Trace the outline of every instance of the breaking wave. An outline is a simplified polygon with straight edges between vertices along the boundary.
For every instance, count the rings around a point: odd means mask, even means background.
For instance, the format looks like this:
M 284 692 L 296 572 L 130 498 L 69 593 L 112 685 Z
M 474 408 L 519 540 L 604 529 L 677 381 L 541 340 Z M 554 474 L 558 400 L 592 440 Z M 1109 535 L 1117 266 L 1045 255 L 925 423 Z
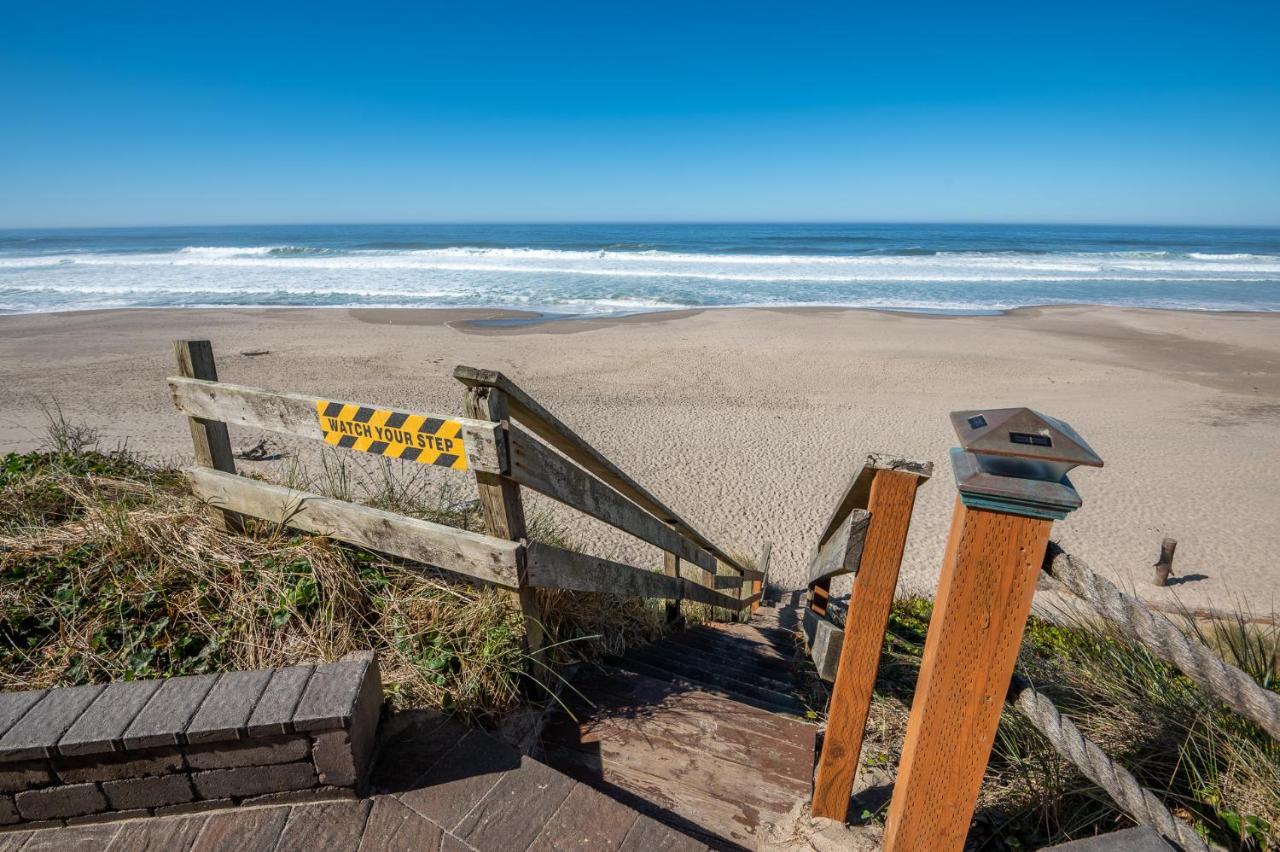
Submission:
M 193 244 L 161 249 L 38 251 L 20 248 L 0 250 L 0 313 L 136 306 L 246 306 L 515 307 L 569 313 L 599 313 L 719 306 L 837 305 L 948 312 L 985 312 L 1029 305 L 1080 303 L 1214 310 L 1280 310 L 1280 254 L 1101 247 L 1099 251 L 982 248 L 961 250 L 930 249 L 927 242 L 900 241 L 896 247 L 870 244 L 858 251 L 843 254 L 668 250 L 640 240 L 611 244 L 628 248 L 561 248 L 470 245 L 423 247 L 410 240 L 365 241 L 330 247 L 282 243 L 222 246 Z

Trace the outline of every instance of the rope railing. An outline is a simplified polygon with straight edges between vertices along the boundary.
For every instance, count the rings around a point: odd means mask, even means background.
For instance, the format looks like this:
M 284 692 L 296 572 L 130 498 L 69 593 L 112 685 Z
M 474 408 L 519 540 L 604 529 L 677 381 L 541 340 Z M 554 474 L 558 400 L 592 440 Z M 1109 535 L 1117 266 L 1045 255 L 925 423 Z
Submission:
M 1264 688 L 1250 675 L 1224 661 L 1212 648 L 1194 640 L 1168 618 L 1155 612 L 1140 600 L 1121 591 L 1112 583 L 1096 574 L 1081 560 L 1051 542 L 1045 557 L 1044 570 L 1089 604 L 1101 615 L 1121 630 L 1124 635 L 1140 643 L 1159 658 L 1176 666 L 1189 678 L 1240 714 L 1251 720 L 1275 739 L 1280 740 L 1280 695 Z
M 1132 774 L 1114 761 L 1094 743 L 1084 736 L 1070 719 L 1062 715 L 1050 699 L 1019 678 L 1015 678 L 1014 687 L 1015 693 L 1010 700 L 1050 743 L 1058 753 L 1076 766 L 1083 774 L 1109 794 L 1113 801 L 1138 823 L 1150 826 L 1168 840 L 1176 843 L 1186 852 L 1207 852 L 1210 848 L 1190 826 L 1174 817 L 1154 793 L 1142 786 Z
M 1193 639 L 1172 621 L 1091 570 L 1082 560 L 1066 552 L 1057 543 L 1049 542 L 1042 569 L 1082 599 L 1126 637 L 1177 668 L 1208 693 L 1280 740 L 1280 695 L 1261 687 L 1252 676 L 1223 660 L 1213 649 Z M 1020 678 L 1015 678 L 1010 700 L 1045 737 L 1058 752 L 1101 788 L 1138 823 L 1148 825 L 1186 850 L 1209 850 L 1203 839 L 1170 812 L 1151 791 L 1141 786 L 1133 775 L 1112 760 L 1053 705 L 1051 701 Z

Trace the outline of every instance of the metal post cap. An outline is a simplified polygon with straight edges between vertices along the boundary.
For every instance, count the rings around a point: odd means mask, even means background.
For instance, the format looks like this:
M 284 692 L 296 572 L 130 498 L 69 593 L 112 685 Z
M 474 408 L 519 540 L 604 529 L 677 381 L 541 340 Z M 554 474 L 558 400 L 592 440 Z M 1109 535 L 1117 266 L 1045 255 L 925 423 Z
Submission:
M 1074 429 L 1062 421 L 1024 407 L 953 412 L 950 417 L 962 446 L 951 451 L 953 470 L 962 501 L 970 506 L 1046 518 L 1061 518 L 1081 505 L 1081 500 L 1065 474 L 1075 467 L 1082 465 L 1102 467 L 1103 461 Z
M 1064 464 L 1073 467 L 1081 465 L 1103 467 L 1103 461 L 1074 429 L 1065 422 L 1025 407 L 1001 409 L 951 412 L 950 419 L 964 450 L 981 455 L 1011 456 Z

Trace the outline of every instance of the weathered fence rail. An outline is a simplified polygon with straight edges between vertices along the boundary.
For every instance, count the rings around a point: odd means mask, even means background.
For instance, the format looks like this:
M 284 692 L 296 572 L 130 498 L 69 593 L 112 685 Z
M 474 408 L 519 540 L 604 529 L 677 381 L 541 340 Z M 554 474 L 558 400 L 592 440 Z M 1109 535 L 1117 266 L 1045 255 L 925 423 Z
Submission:
M 246 516 L 324 536 L 512 590 L 525 617 L 525 639 L 535 663 L 543 640 L 535 589 L 554 588 L 669 600 L 676 615 L 681 601 L 692 601 L 738 615 L 758 607 L 763 574 L 738 562 L 687 523 L 501 373 L 460 366 L 455 374 L 466 387 L 466 417 L 409 411 L 293 393 L 272 391 L 218 381 L 211 346 L 207 341 L 176 341 L 179 375 L 168 380 L 175 407 L 190 419 L 198 466 L 185 471 L 194 493 L 215 509 L 231 528 Z M 434 465 L 474 475 L 485 516 L 486 535 L 239 476 L 236 472 L 227 423 L 323 442 L 337 448 Z M 521 489 L 527 487 L 658 548 L 667 557 L 661 570 L 650 570 L 527 539 Z M 682 576 L 682 562 L 697 570 L 697 580 Z M 525 432 L 511 421 L 518 420 L 535 434 Z
M 216 381 L 176 377 L 170 377 L 168 381 L 175 406 L 188 416 L 208 421 L 217 421 L 309 439 L 330 442 L 326 437 L 337 433 L 326 431 L 322 426 L 323 419 L 318 410 L 320 404 L 390 412 L 393 417 L 408 419 L 419 415 L 387 408 L 317 398 L 293 393 L 276 392 Z M 500 444 L 499 423 L 443 415 L 436 419 L 453 421 L 460 426 L 468 467 L 473 470 L 501 474 L 506 470 L 506 447 Z
M 696 587 L 713 592 L 711 597 L 698 590 L 670 598 L 669 616 L 678 619 L 682 600 L 711 604 L 744 617 L 758 605 L 763 592 L 763 572 L 744 565 L 698 531 L 501 372 L 458 365 L 453 374 L 467 389 L 468 411 L 490 411 L 490 420 L 506 425 L 509 468 L 502 475 L 507 482 L 534 490 L 655 546 L 664 552 L 663 576 L 683 582 L 670 588 L 691 590 Z M 696 570 L 697 580 L 684 577 L 685 564 Z M 720 589 L 737 594 L 719 594 Z M 513 425 L 516 421 L 530 432 Z
M 753 580 L 763 579 L 761 573 L 741 563 L 723 550 L 620 469 L 602 453 L 579 436 L 501 372 L 459 365 L 454 372 L 454 377 L 469 387 L 490 389 L 504 395 L 511 415 L 557 450 L 659 520 L 675 529 L 679 534 L 703 548 L 719 561 L 732 567 L 742 575 Z
M 537 542 L 529 542 L 525 557 L 527 584 L 539 588 L 558 588 L 577 591 L 602 592 L 637 597 L 692 601 L 726 609 L 736 610 L 753 602 L 721 593 L 689 580 L 636 568 L 630 565 Z
M 578 510 L 706 570 L 714 570 L 716 557 L 622 496 L 619 492 L 515 427 L 511 425 L 508 429 L 510 468 L 508 475 L 513 481 Z
M 403 559 L 418 562 L 508 588 L 518 588 L 520 567 L 525 557 L 522 544 L 356 504 L 304 492 L 206 468 L 189 468 L 185 472 L 194 493 L 209 505 L 306 532 L 324 536 Z

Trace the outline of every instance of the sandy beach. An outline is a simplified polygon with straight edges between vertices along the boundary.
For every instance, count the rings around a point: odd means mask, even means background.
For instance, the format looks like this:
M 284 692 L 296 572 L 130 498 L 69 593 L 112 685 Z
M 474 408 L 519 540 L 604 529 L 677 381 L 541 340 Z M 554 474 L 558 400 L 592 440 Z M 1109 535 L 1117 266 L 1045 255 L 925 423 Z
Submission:
M 1280 606 L 1274 555 L 1280 548 L 1280 483 L 1273 468 L 1280 459 L 1280 315 L 1206 313 L 1057 306 L 986 317 L 945 317 L 834 309 L 724 309 L 479 327 L 473 321 L 519 315 L 492 311 L 299 309 L 127 310 L 0 317 L 0 451 L 31 449 L 43 439 L 43 402 L 57 401 L 69 419 L 99 428 L 106 441 L 178 461 L 191 452 L 187 430 L 171 406 L 163 379 L 172 372 L 171 338 L 210 338 L 224 381 L 459 415 L 463 393 L 450 373 L 456 363 L 502 370 L 716 541 L 747 555 L 774 541 L 776 579 L 794 588 L 837 493 L 867 451 L 881 451 L 934 461 L 938 475 L 920 491 L 899 591 L 930 594 L 936 579 L 955 492 L 945 454 L 955 442 L 946 414 L 955 409 L 1028 405 L 1075 425 L 1107 463 L 1101 470 L 1081 469 L 1073 477 L 1085 506 L 1055 528 L 1057 539 L 1096 569 L 1154 601 L 1226 608 L 1244 603 L 1257 616 Z M 573 533 L 587 549 L 656 566 L 658 555 L 588 521 L 573 520 Z M 1163 536 L 1178 538 L 1177 584 L 1162 590 L 1150 585 L 1151 567 Z M 260 437 L 233 429 L 233 444 L 241 451 Z M 244 467 L 271 473 L 269 462 Z

